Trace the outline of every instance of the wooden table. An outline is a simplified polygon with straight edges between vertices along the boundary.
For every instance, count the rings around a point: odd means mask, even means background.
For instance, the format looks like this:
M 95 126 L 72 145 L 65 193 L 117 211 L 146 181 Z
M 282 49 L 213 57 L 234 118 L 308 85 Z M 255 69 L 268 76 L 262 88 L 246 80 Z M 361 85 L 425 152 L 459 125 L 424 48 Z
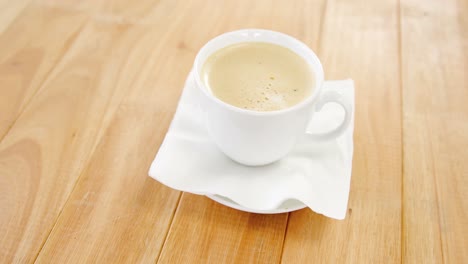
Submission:
M 136 1 L 0 0 L 0 263 L 276 263 L 468 263 L 468 2 L 464 0 L 391 0 L 377 1 L 355 0 L 271 1 L 200 1 L 140 0 Z M 327 79 L 354 78 L 356 85 L 355 153 L 348 215 L 344 221 L 330 219 L 306 209 L 288 214 L 260 215 L 241 212 L 220 205 L 204 197 L 172 190 L 147 176 L 148 168 L 163 139 L 175 110 L 184 82 L 199 48 L 212 37 L 227 31 L 248 27 L 265 28 L 285 32 L 303 41 L 316 51 L 323 62 Z

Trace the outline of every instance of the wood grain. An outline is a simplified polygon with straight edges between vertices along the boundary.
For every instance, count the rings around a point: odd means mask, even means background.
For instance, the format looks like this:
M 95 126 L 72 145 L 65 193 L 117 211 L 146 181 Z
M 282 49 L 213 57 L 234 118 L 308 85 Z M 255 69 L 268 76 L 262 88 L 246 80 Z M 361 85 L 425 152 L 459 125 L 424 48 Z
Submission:
M 295 263 L 467 263 L 468 159 L 467 55 L 468 45 L 468 2 L 463 0 L 384 0 L 240 1 L 96 0 L 0 0 L 0 263 Z M 307 210 L 277 215 L 256 215 L 230 209 L 203 197 L 171 190 L 147 176 L 148 168 L 162 141 L 175 111 L 182 87 L 197 52 L 206 41 L 226 31 L 250 27 L 278 30 L 300 39 L 316 51 L 323 62 L 327 79 L 353 78 L 356 83 L 355 153 L 348 215 L 344 221 L 332 220 Z
M 127 25 L 115 25 L 102 22 L 91 22 L 81 31 L 57 65 L 48 76 L 42 87 L 0 144 L 1 206 L 6 213 L 1 215 L 1 258 L 8 262 L 30 262 L 34 260 L 50 232 L 83 169 L 122 98 L 126 90 L 130 89 L 136 75 L 143 66 L 148 52 L 153 47 L 154 39 L 149 39 L 141 46 L 134 42 L 144 37 L 144 30 L 130 32 Z M 68 16 L 58 9 L 59 15 Z
M 373 2 L 360 0 L 349 1 L 339 0 L 329 0 L 327 5 L 321 39 L 319 54 L 324 66 L 327 79 L 340 79 L 349 77 L 355 79 L 356 95 L 355 146 L 351 190 L 347 218 L 343 221 L 333 220 L 306 210 L 291 213 L 284 245 L 283 263 L 306 263 L 312 260 L 318 263 L 396 263 L 400 261 L 401 205 L 401 169 L 402 155 L 400 117 L 401 113 L 398 41 L 398 2 L 393 0 Z
M 4 31 L 17 17 L 23 10 L 23 9 L 27 7 L 31 0 L 23 0 L 13 1 L 5 0 L 1 0 L 0 3 L 0 33 Z
M 15 121 L 44 83 L 54 67 L 62 60 L 65 53 L 78 35 L 86 20 L 86 15 L 82 13 L 63 12 L 33 4 L 26 7 L 0 36 L 0 91 L 1 95 L 0 100 L 0 140 L 4 137 Z M 19 8 L 9 8 L 15 10 Z
M 171 31 L 179 26 L 183 15 L 174 21 L 174 12 L 180 12 L 185 8 L 183 2 L 175 6 L 169 2 L 159 6 L 158 21 L 149 20 L 148 24 L 135 23 L 124 14 L 112 15 L 113 19 L 130 22 L 122 26 L 126 30 L 113 40 L 126 39 L 121 51 L 115 51 L 116 56 L 120 56 L 122 61 L 113 63 L 120 74 L 114 74 L 113 78 L 119 76 L 115 83 L 109 83 L 104 85 L 125 84 L 125 97 L 118 106 L 91 160 L 79 179 L 54 228 L 38 257 L 37 262 L 42 263 L 54 262 L 59 263 L 108 262 L 151 263 L 156 260 L 162 246 L 179 199 L 180 193 L 162 185 L 147 176 L 149 166 L 162 141 L 172 118 L 185 78 L 189 71 L 193 58 L 186 46 L 180 45 L 178 31 Z M 106 25 L 116 29 L 122 27 L 112 22 Z M 168 22 L 172 22 L 171 26 L 167 29 Z M 128 53 L 131 57 L 121 56 Z M 98 12 L 106 13 L 105 9 Z
M 287 214 L 275 215 L 263 215 L 241 212 L 221 205 L 202 196 L 184 193 L 163 250 L 157 263 L 276 263 L 280 258 Z
M 467 105 L 468 91 L 468 19 L 468 3 L 464 1 L 430 1 L 404 0 L 401 5 L 402 47 L 402 71 L 404 126 L 404 152 L 403 261 L 410 263 L 468 263 L 468 168 L 466 151 L 468 147 L 468 109 Z

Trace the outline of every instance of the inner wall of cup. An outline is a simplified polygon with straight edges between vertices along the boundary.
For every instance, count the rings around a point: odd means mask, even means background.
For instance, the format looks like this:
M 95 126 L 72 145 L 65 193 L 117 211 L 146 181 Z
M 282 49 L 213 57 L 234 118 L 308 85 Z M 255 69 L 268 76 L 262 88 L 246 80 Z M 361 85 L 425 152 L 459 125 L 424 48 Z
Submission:
M 242 31 L 237 31 L 226 33 L 215 38 L 208 42 L 200 51 L 196 58 L 195 67 L 196 79 L 200 81 L 202 86 L 207 92 L 211 93 L 202 81 L 201 72 L 203 66 L 207 58 L 216 51 L 230 45 L 243 42 L 265 42 L 280 45 L 293 51 L 306 60 L 312 68 L 315 75 L 315 85 L 313 93 L 310 97 L 314 97 L 319 91 L 324 78 L 323 74 L 323 70 L 320 62 L 313 52 L 303 43 L 287 35 L 281 33 L 264 30 L 240 30 Z

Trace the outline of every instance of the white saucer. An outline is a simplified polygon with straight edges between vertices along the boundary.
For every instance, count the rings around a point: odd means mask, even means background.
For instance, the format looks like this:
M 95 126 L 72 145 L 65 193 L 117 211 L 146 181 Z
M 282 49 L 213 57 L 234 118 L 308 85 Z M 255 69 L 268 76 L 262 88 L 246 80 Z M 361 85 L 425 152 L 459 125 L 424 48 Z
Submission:
M 302 209 L 307 206 L 297 200 L 292 199 L 286 201 L 281 204 L 278 208 L 270 210 L 255 210 L 244 207 L 236 203 L 228 198 L 218 195 L 205 195 L 209 198 L 219 203 L 232 208 L 242 211 L 251 213 L 266 214 L 275 214 L 286 213 Z
M 242 166 L 222 154 L 211 139 L 204 123 L 203 112 L 200 107 L 199 98 L 199 90 L 193 84 L 192 78 L 189 77 L 170 127 L 149 170 L 149 176 L 174 189 L 200 195 L 205 195 L 216 202 L 241 211 L 265 214 L 286 213 L 308 207 L 318 213 L 337 219 L 343 219 L 346 214 L 350 183 L 353 151 L 353 121 L 343 135 L 333 140 L 325 142 L 316 142 L 304 137 L 286 157 L 279 161 L 265 166 L 255 167 Z M 315 113 L 314 120 L 308 128 L 309 131 L 319 132 L 336 126 L 342 118 L 342 109 L 337 105 L 329 104 L 319 113 Z M 324 86 L 339 93 L 353 103 L 354 99 L 354 86 L 351 79 L 341 81 L 325 81 Z

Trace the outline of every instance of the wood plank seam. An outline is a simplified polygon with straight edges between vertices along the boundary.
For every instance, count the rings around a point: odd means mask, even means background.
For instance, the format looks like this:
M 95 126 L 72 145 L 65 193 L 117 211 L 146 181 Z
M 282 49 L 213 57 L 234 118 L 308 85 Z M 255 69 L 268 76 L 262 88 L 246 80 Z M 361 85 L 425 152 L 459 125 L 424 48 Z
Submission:
M 401 193 L 401 176 L 397 176 L 401 171 L 401 141 L 400 114 L 401 108 L 397 74 L 399 75 L 397 43 L 397 1 L 385 1 L 371 4 L 365 0 L 349 1 L 329 1 L 323 30 L 320 54 L 324 61 L 324 67 L 328 77 L 341 78 L 345 75 L 351 76 L 356 81 L 356 113 L 357 117 L 354 138 L 355 144 L 353 166 L 353 173 L 348 208 L 352 208 L 352 215 L 348 214 L 345 221 L 334 221 L 313 213 L 299 212 L 291 214 L 289 229 L 283 256 L 283 263 L 305 263 L 312 258 L 324 263 L 371 262 L 398 262 L 401 242 L 400 231 L 401 219 L 398 215 L 401 211 Z M 391 112 L 387 119 L 381 119 L 375 109 L 382 113 L 386 111 Z M 316 227 L 300 226 L 304 223 L 308 223 Z M 367 245 L 361 241 L 371 241 Z M 340 252 L 347 254 L 336 254 Z
M 37 91 L 36 91 L 29 101 L 25 104 L 23 108 L 17 116 L 9 126 L 3 135 L 0 134 L 0 143 L 1 143 L 3 139 L 9 132 L 16 122 L 16 121 L 23 112 L 24 111 L 35 96 Z M 1 33 L 8 30 L 25 11 L 28 8 L 33 4 L 30 2 L 28 3 L 27 3 L 15 17 L 15 18 L 10 21 L 7 27 L 5 27 Z M 47 76 L 49 75 L 51 71 L 55 66 L 51 68 L 51 70 L 45 75 Z M 38 87 L 42 86 L 43 84 L 42 82 Z M 43 79 L 47 79 L 47 77 Z
M 84 173 L 85 173 L 87 165 L 93 156 L 96 149 L 99 144 L 101 137 L 99 137 L 96 141 L 94 145 L 91 149 L 88 156 L 87 161 L 85 162 L 81 172 L 80 172 L 73 185 L 73 187 L 59 212 L 51 229 L 50 229 L 46 238 L 41 245 L 34 258 L 33 264 L 34 263 L 36 263 L 37 259 L 43 248 L 49 239 L 49 238 L 57 224 L 61 216 L 66 204 L 68 203 L 72 195 L 71 195 L 75 190 L 77 184 Z M 80 27 L 76 34 L 76 37 L 73 38 L 73 41 L 77 39 L 78 36 L 82 31 L 89 23 L 89 19 Z M 48 78 L 45 78 L 44 82 L 39 86 L 41 88 Z M 69 44 L 69 49 L 68 47 L 67 51 L 73 46 Z M 57 66 L 55 66 L 50 70 L 50 72 L 54 71 L 52 70 Z M 36 95 L 38 91 L 39 93 L 40 88 L 37 90 Z M 57 65 L 61 62 L 57 62 Z M 63 60 L 64 56 L 62 56 Z M 62 53 L 65 54 L 66 52 Z M 180 201 L 180 196 L 179 199 Z
M 74 192 L 78 182 L 82 176 L 85 172 L 87 165 L 93 156 L 102 137 L 103 134 L 99 135 L 90 151 L 87 160 L 83 163 L 85 164 L 82 169 L 75 181 L 72 189 L 64 203 L 59 213 L 56 218 L 52 227 L 49 231 L 46 238 L 42 243 L 39 249 L 36 253 L 34 259 L 34 263 L 36 263 L 37 259 L 41 252 L 44 246 L 47 242 L 61 216 L 66 204 L 68 203 L 72 193 Z M 66 58 L 65 54 L 72 48 L 73 48 L 73 44 L 68 44 L 64 50 L 60 60 L 55 64 L 47 74 L 48 76 L 42 81 L 34 95 L 38 94 L 43 88 L 47 82 L 50 78 L 50 75 L 58 65 L 63 62 Z M 74 43 L 83 30 L 90 24 L 90 19 L 88 18 L 79 28 L 72 38 L 66 42 Z M 26 105 L 21 113 L 15 121 L 15 123 L 27 108 Z M 34 99 L 33 96 L 28 104 Z M 105 113 L 103 117 L 107 114 Z M 6 132 L 5 136 L 8 134 Z
M 279 257 L 279 262 L 277 263 L 282 263 L 284 248 L 286 236 L 289 224 L 290 214 L 291 213 L 287 213 L 287 217 L 286 224 L 284 231 L 282 244 L 280 258 Z M 307 210 L 309 209 L 304 209 Z
M 103 137 L 107 130 L 107 129 L 100 129 L 100 131 L 104 131 L 100 134 L 98 134 L 98 138 L 90 151 L 90 154 L 76 180 L 73 188 L 60 211 L 60 212 L 51 229 L 45 242 L 41 245 L 41 249 L 35 257 L 35 263 L 37 260 L 43 251 L 43 250 L 49 241 L 55 229 L 58 228 L 57 225 L 60 221 L 61 217 L 63 217 L 63 213 L 62 213 L 69 203 L 72 196 L 77 191 L 77 187 L 84 174 L 86 173 L 90 163 L 94 157 L 97 150 Z M 167 226 L 172 226 L 172 221 L 178 208 L 181 198 L 182 192 L 179 192 L 177 203 L 173 210 L 170 223 L 171 224 Z M 144 64 L 143 68 L 152 69 L 155 61 L 151 62 L 151 56 L 148 56 Z M 120 108 L 123 102 L 124 96 L 118 100 L 117 106 L 114 110 L 115 111 Z M 175 29 L 182 18 L 180 17 L 172 24 Z M 165 236 L 164 243 L 171 228 L 167 228 Z M 90 23 L 95 19 L 91 18 L 86 22 Z M 135 77 L 137 80 L 139 76 L 144 75 L 143 72 Z M 159 258 L 162 251 L 162 246 L 157 257 Z M 110 119 L 113 120 L 115 115 L 112 114 Z M 106 109 L 104 116 L 109 114 Z M 112 123 L 112 120 L 108 125 L 109 127 Z M 171 30 L 166 31 L 171 33 Z M 163 43 L 163 41 L 160 42 Z
M 402 123 L 402 141 L 403 145 L 402 160 L 402 210 L 401 215 L 402 219 L 401 232 L 401 244 L 402 258 L 401 262 L 403 263 L 403 260 L 407 254 L 412 254 L 406 252 L 406 237 L 403 235 L 406 233 L 405 224 L 405 207 L 404 200 L 405 196 L 404 187 L 404 179 L 411 176 L 406 174 L 405 167 L 405 154 L 406 150 L 404 146 L 409 145 L 405 143 L 406 133 L 404 124 L 405 119 L 404 115 L 406 103 L 404 101 L 404 97 L 403 93 L 405 92 L 403 81 L 403 32 L 402 18 L 401 14 L 403 10 L 402 4 L 402 0 L 399 0 L 399 43 L 400 75 L 401 97 L 402 109 L 401 113 L 402 115 L 401 119 Z M 430 151 L 430 159 L 432 162 L 430 173 L 432 178 L 436 205 L 435 206 L 437 218 L 437 223 L 439 247 L 441 259 L 441 263 L 445 263 L 444 248 L 442 237 L 443 230 L 442 226 L 441 203 L 439 191 L 439 187 L 437 183 L 437 173 L 435 172 L 434 163 L 437 159 L 434 155 L 434 151 Z M 430 150 L 434 150 L 434 148 L 432 140 L 427 140 L 428 147 Z M 432 129 L 427 129 L 428 137 L 429 139 L 434 138 Z M 426 115 L 424 118 L 425 124 L 431 124 Z M 434 246 L 432 250 L 436 251 L 437 250 Z M 424 16 L 426 16 L 427 12 L 424 12 Z
M 401 11 L 401 0 L 399 0 L 397 4 L 398 32 L 398 56 L 399 78 L 400 97 L 400 101 L 401 107 L 400 114 L 401 144 L 401 179 L 401 209 L 400 236 L 400 263 L 403 263 L 404 255 L 404 193 L 404 159 L 404 110 L 403 95 L 403 91 L 402 52 L 402 34 Z
M 34 258 L 34 263 L 36 263 L 37 259 L 46 243 L 47 243 L 61 216 L 64 209 L 68 203 L 74 192 L 76 187 L 80 180 L 83 174 L 85 173 L 89 163 L 92 159 L 97 148 L 103 136 L 103 133 L 97 135 L 96 141 L 95 141 L 83 166 L 79 175 L 76 179 L 71 190 L 60 211 L 56 218 L 52 227 L 49 231 L 47 236 L 45 240 L 44 240 Z M 77 32 L 76 36 L 73 41 L 77 39 L 77 38 L 86 26 L 91 25 L 92 19 L 88 18 L 86 22 L 81 26 Z M 108 129 L 103 127 L 104 123 L 100 124 L 98 131 L 105 131 Z M 108 113 L 108 112 L 107 106 L 102 116 L 103 120 Z M 121 97 L 119 104 L 119 107 L 123 99 Z M 73 45 L 69 45 L 68 51 Z M 53 68 L 60 64 L 58 62 Z M 45 83 L 48 78 L 47 77 L 43 83 Z M 115 94 L 113 92 L 110 97 L 111 97 Z M 62 56 L 61 62 L 65 56 Z M 107 105 L 110 103 L 108 100 Z M 107 124 L 108 127 L 111 124 Z M 147 63 L 150 61 L 148 59 Z M 41 83 L 41 88 L 43 85 Z M 114 108 L 114 113 L 116 110 Z M 66 52 L 63 53 L 66 54 Z M 180 201 L 180 195 L 179 198 Z
M 439 233 L 438 231 L 439 236 L 440 246 L 440 250 L 442 259 L 442 263 L 445 263 L 442 235 L 442 229 L 441 225 L 442 219 L 440 212 L 440 207 L 439 190 L 436 178 L 436 174 L 433 169 L 431 172 L 433 181 L 434 181 L 435 196 L 436 200 L 436 205 L 437 213 L 438 225 Z M 433 144 L 431 140 L 427 140 L 431 150 L 435 148 L 433 148 Z M 435 152 L 431 151 L 431 158 L 433 161 L 435 160 L 434 153 Z M 429 138 L 432 138 L 432 133 L 431 129 L 428 129 Z
M 38 257 L 42 250 L 44 246 L 47 242 L 58 221 L 61 216 L 66 204 L 68 203 L 76 187 L 79 180 L 85 172 L 87 165 L 93 156 L 96 149 L 99 144 L 101 137 L 99 137 L 96 141 L 91 149 L 86 162 L 85 162 L 81 172 L 79 174 L 74 183 L 74 185 L 60 211 L 56 218 L 52 227 L 49 231 L 47 236 L 41 245 L 39 249 L 35 255 L 33 263 L 36 263 Z M 89 18 L 77 31 L 74 37 L 73 37 L 67 42 L 75 42 L 75 41 L 86 26 L 89 25 Z M 57 62 L 51 69 L 47 75 L 50 76 L 50 73 L 64 60 L 65 56 L 62 56 L 62 59 Z M 46 77 L 39 87 L 35 94 L 38 94 L 44 85 L 49 79 L 49 77 Z M 65 54 L 74 46 L 72 45 L 67 45 L 67 49 L 62 53 Z M 25 106 L 21 113 L 15 121 L 18 119 L 27 107 Z M 29 104 L 33 99 L 34 95 L 30 100 Z M 6 136 L 9 133 L 5 133 Z M 12 125 L 10 128 L 14 126 Z M 180 195 L 179 200 L 180 202 Z M 1 138 L 0 141 L 1 143 Z
M 322 43 L 322 38 L 321 38 L 324 28 L 325 20 L 326 22 L 325 18 L 328 6 L 328 0 L 325 0 L 321 11 L 322 14 L 320 18 L 319 34 L 318 35 L 319 39 L 315 41 L 317 42 L 317 48 L 316 52 L 318 56 L 320 55 Z
M 50 79 L 52 74 L 57 67 L 66 59 L 64 55 L 68 53 L 72 49 L 76 39 L 78 38 L 87 24 L 89 20 L 85 20 L 83 24 L 79 26 L 78 30 L 73 34 L 71 38 L 67 40 L 61 53 L 62 55 L 50 69 L 46 74 L 44 78 L 37 87 L 30 99 L 26 102 L 20 112 L 8 128 L 3 135 L 0 135 L 0 144 L 15 125 L 17 121 L 24 113 L 28 107 L 31 103 L 45 86 Z M 48 232 L 46 239 L 43 241 L 35 255 L 33 262 L 35 263 L 38 256 L 48 239 L 60 216 L 63 210 L 64 206 L 62 206 L 59 213 L 56 218 L 52 227 Z M 65 205 L 71 195 L 83 171 L 82 171 L 76 180 L 72 189 L 67 199 L 63 205 Z M 94 151 L 95 147 L 91 151 L 90 157 Z M 23 11 L 26 9 L 24 7 Z
M 182 196 L 185 192 L 183 192 L 181 191 L 178 198 L 177 203 L 171 217 L 171 222 L 165 233 L 164 237 L 164 241 L 158 254 L 156 259 L 155 263 L 159 263 L 159 260 L 161 256 L 161 254 L 163 250 L 167 240 L 169 232 L 171 229 L 174 221 L 173 221 L 176 214 L 179 208 L 180 203 Z
M 33 260 L 33 264 L 37 262 L 37 259 L 44 246 L 47 242 L 52 232 L 56 226 L 57 223 L 66 205 L 71 197 L 71 195 L 75 189 L 77 185 L 78 181 L 84 172 L 84 170 L 82 170 L 76 180 L 71 191 L 70 192 L 65 202 L 60 210 L 60 211 L 56 218 L 54 223 L 48 233 L 46 238 L 40 246 L 39 249 L 36 253 Z M 94 149 L 91 152 L 90 157 L 93 155 Z
M 322 40 L 321 36 L 324 28 L 325 18 L 326 13 L 328 4 L 328 0 L 325 0 L 322 7 L 320 20 L 319 33 L 318 35 L 319 39 L 315 40 L 317 44 L 317 45 L 316 53 L 318 57 L 320 55 Z M 283 240 L 279 262 L 280 263 L 282 263 L 284 250 L 285 241 L 288 231 L 290 216 L 291 213 L 288 213 L 285 230 L 284 233 Z M 306 208 L 305 210 L 311 210 L 307 208 Z
M 31 103 L 40 92 L 50 79 L 52 74 L 57 67 L 65 60 L 65 55 L 72 47 L 73 49 L 73 44 L 88 23 L 88 21 L 85 21 L 72 36 L 69 40 L 67 40 L 65 46 L 64 44 L 63 52 L 61 52 L 62 56 L 60 58 L 50 69 L 45 75 L 44 79 L 40 83 L 37 87 L 30 99 L 27 101 L 14 119 L 14 120 L 9 126 L 3 135 L 0 135 L 0 144 L 15 125 L 18 119 L 23 115 L 25 111 Z

